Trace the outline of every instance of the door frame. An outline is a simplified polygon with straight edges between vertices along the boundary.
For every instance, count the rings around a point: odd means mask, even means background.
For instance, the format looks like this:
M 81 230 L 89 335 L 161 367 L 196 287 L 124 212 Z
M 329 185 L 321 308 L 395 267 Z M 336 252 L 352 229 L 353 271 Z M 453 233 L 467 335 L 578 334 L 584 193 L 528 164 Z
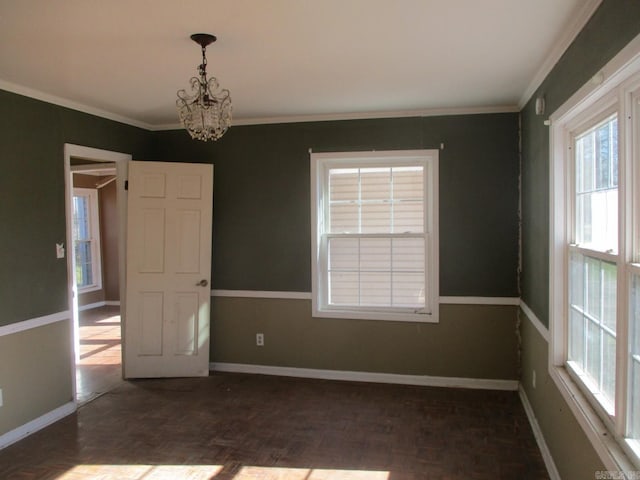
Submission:
M 125 184 L 128 174 L 128 162 L 132 160 L 132 155 L 118 152 L 65 143 L 64 149 L 66 239 L 67 281 L 68 308 L 71 314 L 71 350 L 73 400 L 77 405 L 76 364 L 79 360 L 78 304 L 73 251 L 73 237 L 72 232 L 73 224 L 73 173 L 71 169 L 71 157 L 77 157 L 99 162 L 110 162 L 116 164 L 116 198 L 119 230 L 118 235 L 118 261 L 121 319 L 121 331 L 124 332 L 126 297 L 126 251 L 127 197 L 125 191 Z M 122 362 L 122 369 L 125 361 L 124 354 L 125 348 L 122 348 L 123 355 Z M 123 347 L 126 340 L 121 334 L 121 340 Z

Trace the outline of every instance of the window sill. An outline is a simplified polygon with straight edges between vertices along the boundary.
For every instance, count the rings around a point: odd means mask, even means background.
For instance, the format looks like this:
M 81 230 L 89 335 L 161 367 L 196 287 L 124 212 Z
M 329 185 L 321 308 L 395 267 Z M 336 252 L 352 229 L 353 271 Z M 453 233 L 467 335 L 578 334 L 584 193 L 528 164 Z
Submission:
M 426 323 L 439 323 L 437 311 L 430 314 L 425 314 L 409 312 L 389 312 L 379 311 L 339 309 L 330 309 L 326 308 L 318 309 L 314 307 L 312 311 L 312 316 L 319 318 L 336 318 L 361 320 L 392 321 L 403 322 Z
M 610 431 L 595 410 L 581 389 L 574 381 L 566 368 L 550 365 L 549 372 L 564 399 L 606 468 L 612 471 L 634 471 L 638 469 L 640 464 L 640 459 L 635 458 L 632 450 L 624 451 L 629 448 L 626 440 L 623 440 L 625 450 L 616 439 L 614 433 Z

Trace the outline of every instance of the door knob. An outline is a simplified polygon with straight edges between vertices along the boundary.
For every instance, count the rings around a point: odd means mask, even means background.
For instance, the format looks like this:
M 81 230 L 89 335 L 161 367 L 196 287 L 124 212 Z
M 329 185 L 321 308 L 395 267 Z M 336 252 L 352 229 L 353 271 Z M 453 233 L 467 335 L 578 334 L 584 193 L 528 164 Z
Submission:
M 196 286 L 200 286 L 205 287 L 208 285 L 208 281 L 205 279 L 203 279 L 197 283 Z

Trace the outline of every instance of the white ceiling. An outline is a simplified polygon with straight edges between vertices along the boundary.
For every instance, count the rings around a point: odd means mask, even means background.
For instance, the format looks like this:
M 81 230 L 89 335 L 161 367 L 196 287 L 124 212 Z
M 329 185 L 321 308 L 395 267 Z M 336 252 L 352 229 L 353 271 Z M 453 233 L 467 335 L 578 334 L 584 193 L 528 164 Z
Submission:
M 194 32 L 214 33 L 219 40 L 207 49 L 208 69 L 232 95 L 235 124 L 305 118 L 341 118 L 422 113 L 447 109 L 466 111 L 515 110 L 529 95 L 599 2 L 598 0 L 107 0 L 0 0 L 0 88 L 24 93 L 156 130 L 178 124 L 175 109 L 176 90 L 187 87 L 201 59 L 199 46 L 188 38 Z

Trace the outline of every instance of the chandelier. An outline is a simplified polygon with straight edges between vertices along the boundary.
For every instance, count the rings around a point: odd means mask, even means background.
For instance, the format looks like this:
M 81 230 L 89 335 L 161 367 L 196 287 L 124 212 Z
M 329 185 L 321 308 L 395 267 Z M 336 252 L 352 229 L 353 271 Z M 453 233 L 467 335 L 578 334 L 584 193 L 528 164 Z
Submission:
M 192 138 L 204 141 L 217 140 L 227 131 L 231 124 L 231 117 L 232 105 L 229 90 L 221 89 L 216 78 L 212 77 L 208 79 L 206 70 L 207 62 L 205 52 L 208 45 L 216 41 L 216 37 L 210 34 L 198 33 L 189 37 L 201 46 L 202 52 L 202 63 L 198 68 L 199 76 L 190 78 L 190 90 L 189 94 L 185 89 L 178 90 L 176 104 L 180 120 L 184 128 L 188 131 Z

